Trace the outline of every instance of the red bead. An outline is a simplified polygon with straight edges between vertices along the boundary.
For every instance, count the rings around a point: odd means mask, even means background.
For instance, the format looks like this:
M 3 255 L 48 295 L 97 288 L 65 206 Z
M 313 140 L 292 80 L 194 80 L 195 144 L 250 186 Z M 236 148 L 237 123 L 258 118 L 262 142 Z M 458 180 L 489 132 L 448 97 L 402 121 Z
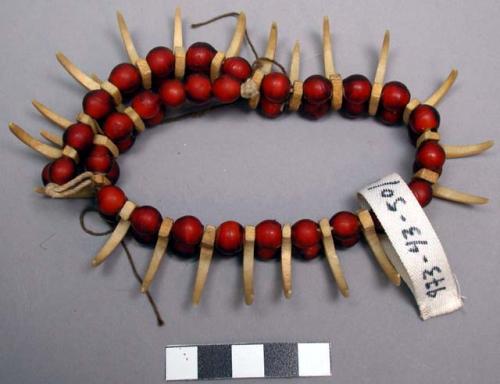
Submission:
M 60 185 L 64 184 L 73 179 L 76 173 L 76 165 L 74 161 L 68 157 L 64 156 L 53 161 L 50 166 L 49 173 L 49 180 L 54 183 Z
M 282 103 L 274 103 L 266 99 L 261 99 L 260 102 L 260 110 L 262 114 L 266 117 L 271 118 L 275 118 L 282 114 L 284 108 L 284 104 Z
M 162 105 L 159 111 L 153 118 L 144 120 L 146 127 L 150 128 L 158 125 L 162 123 L 165 117 L 165 110 L 163 106 Z
M 133 145 L 135 142 L 135 136 L 131 135 L 126 138 L 116 142 L 115 144 L 119 150 L 120 154 L 123 153 L 124 153 L 130 149 Z
M 257 257 L 262 260 L 268 260 L 273 258 L 277 255 L 282 243 L 282 229 L 281 224 L 274 220 L 264 220 L 256 226 L 255 240 L 256 256 Z
M 105 135 L 111 140 L 115 142 L 122 140 L 130 136 L 134 129 L 134 123 L 127 114 L 119 112 L 113 112 L 107 117 L 103 126 L 103 130 Z
M 129 94 L 134 92 L 138 90 L 141 85 L 142 81 L 141 75 L 138 69 L 133 65 L 129 63 L 122 63 L 114 67 L 110 74 L 108 80 L 118 88 L 122 94 Z
M 320 104 L 312 104 L 304 101 L 302 102 L 300 111 L 303 116 L 307 118 L 312 120 L 316 120 L 326 115 L 330 111 L 331 107 L 331 103 L 328 101 L 324 103 Z
M 384 86 L 381 93 L 380 105 L 383 109 L 394 112 L 402 112 L 410 100 L 410 93 L 406 86 L 400 82 L 394 81 L 386 84 Z
M 118 181 L 120 174 L 120 169 L 118 164 L 116 160 L 113 160 L 113 162 L 111 168 L 106 175 L 107 179 L 113 184 L 114 184 Z
M 103 118 L 107 116 L 112 110 L 114 105 L 112 98 L 108 93 L 103 90 L 99 89 L 100 90 L 94 90 L 87 93 L 83 100 L 83 109 L 85 113 L 93 118 L 98 120 Z
M 140 242 L 148 244 L 153 243 L 157 239 L 157 235 L 162 222 L 162 217 L 159 211 L 153 207 L 149 206 L 140 206 L 142 207 L 135 208 L 130 216 L 130 220 L 132 232 L 135 238 Z
M 159 90 L 159 95 L 162 102 L 165 106 L 170 107 L 177 107 L 181 105 L 185 102 L 186 98 L 184 87 L 181 81 L 175 79 L 169 80 L 163 82 Z
M 387 125 L 395 125 L 400 123 L 402 119 L 403 113 L 403 111 L 392 111 L 381 108 L 377 111 L 377 116 L 381 122 Z
M 427 130 L 437 131 L 439 127 L 440 123 L 440 116 L 438 111 L 434 107 L 429 105 L 421 104 L 414 109 L 410 115 L 409 122 L 409 127 L 411 131 L 417 135 L 421 134 Z
M 157 78 L 164 78 L 169 76 L 173 73 L 175 66 L 175 57 L 171 49 L 164 47 L 159 46 L 159 47 L 154 48 L 146 55 L 146 60 L 151 70 L 153 76 Z
M 312 220 L 306 219 L 302 219 L 294 224 L 292 227 L 292 244 L 301 256 L 305 259 L 309 260 L 315 258 L 319 253 L 321 249 L 321 236 L 318 224 Z
M 358 104 L 354 104 L 349 102 L 344 99 L 342 105 L 341 112 L 343 116 L 349 118 L 353 119 L 362 116 L 366 115 L 368 112 L 369 105 L 368 103 Z
M 173 250 L 180 254 L 186 256 L 192 256 L 197 250 L 201 241 L 203 233 L 203 225 L 195 216 L 185 216 L 176 220 L 172 228 Z
M 236 101 L 240 98 L 240 88 L 241 84 L 238 80 L 228 75 L 222 75 L 214 81 L 212 85 L 213 95 L 222 103 L 232 103 Z
M 229 75 L 235 78 L 241 82 L 243 82 L 249 78 L 252 74 L 252 70 L 251 66 L 245 58 L 239 57 L 231 57 L 225 59 L 222 64 L 221 69 L 221 73 Z
M 161 103 L 158 95 L 153 92 L 148 90 L 144 90 L 138 94 L 132 99 L 131 106 L 139 115 L 144 120 L 152 118 L 159 112 Z
M 351 247 L 359 241 L 360 233 L 360 224 L 357 216 L 350 212 L 346 211 L 342 211 L 337 213 L 331 218 L 329 222 L 332 229 L 332 234 L 336 243 L 343 247 Z
M 202 42 L 198 42 L 191 45 L 188 49 L 186 53 L 186 66 L 189 71 L 194 72 L 203 72 L 208 74 L 210 71 L 210 66 L 213 59 L 217 52 L 210 44 Z
M 99 190 L 96 195 L 97 207 L 100 213 L 105 216 L 116 216 L 120 211 L 126 202 L 127 198 L 125 194 L 121 188 L 112 185 L 110 186 L 105 186 L 100 189 Z
M 408 186 L 421 206 L 424 207 L 428 205 L 432 199 L 433 195 L 432 194 L 432 187 L 430 183 L 424 180 L 418 179 L 413 179 L 408 185 Z
M 210 80 L 206 75 L 199 73 L 195 73 L 188 76 L 185 85 L 185 90 L 189 99 L 195 102 L 205 102 L 209 100 L 212 94 L 212 86 Z
M 110 170 L 113 164 L 114 160 L 112 155 L 107 148 L 107 147 L 99 145 L 94 145 L 85 160 L 85 169 L 88 171 L 107 174 Z
M 303 84 L 303 99 L 307 102 L 311 104 L 321 104 L 326 102 L 331 99 L 333 90 L 332 83 L 328 79 L 323 76 L 319 75 L 312 75 L 305 80 Z
M 238 223 L 234 221 L 226 221 L 220 225 L 217 229 L 215 241 L 215 245 L 217 249 L 221 254 L 226 255 L 233 255 L 241 251 L 244 239 L 244 230 L 242 226 Z
M 359 74 L 355 74 L 348 77 L 343 80 L 344 95 L 343 96 L 345 101 L 352 104 L 363 104 L 368 102 L 370 98 L 371 94 L 372 88 L 370 81 L 364 76 Z
M 44 186 L 51 182 L 50 179 L 50 167 L 52 163 L 49 163 L 44 166 L 44 167 L 41 174 L 41 178 Z
M 446 159 L 446 155 L 444 149 L 435 141 L 426 141 L 419 147 L 416 154 L 415 163 L 415 171 L 421 168 L 425 168 L 438 173 L 441 173 L 442 167 Z
M 261 88 L 262 96 L 268 100 L 274 103 L 281 103 L 285 102 L 288 98 L 290 94 L 290 90 L 291 86 L 289 78 L 284 74 L 280 72 L 272 72 L 264 76 L 261 84 Z
M 82 123 L 75 123 L 68 127 L 65 131 L 63 135 L 63 140 L 64 144 L 74 148 L 79 154 L 84 153 L 88 151 L 91 147 L 93 145 L 94 133 L 90 126 Z

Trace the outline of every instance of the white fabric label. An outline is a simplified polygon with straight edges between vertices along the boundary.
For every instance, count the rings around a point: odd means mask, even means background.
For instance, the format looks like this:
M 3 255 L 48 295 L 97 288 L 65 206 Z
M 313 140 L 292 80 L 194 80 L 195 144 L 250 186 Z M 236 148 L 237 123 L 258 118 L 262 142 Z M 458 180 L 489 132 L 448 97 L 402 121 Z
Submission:
M 463 303 L 445 253 L 443 248 L 431 224 L 420 205 L 405 182 L 399 175 L 394 173 L 379 180 L 367 186 L 358 193 L 361 205 L 367 209 L 371 208 L 379 220 L 385 231 L 388 241 L 383 241 L 387 255 L 413 293 L 423 320 L 452 312 L 462 307 Z

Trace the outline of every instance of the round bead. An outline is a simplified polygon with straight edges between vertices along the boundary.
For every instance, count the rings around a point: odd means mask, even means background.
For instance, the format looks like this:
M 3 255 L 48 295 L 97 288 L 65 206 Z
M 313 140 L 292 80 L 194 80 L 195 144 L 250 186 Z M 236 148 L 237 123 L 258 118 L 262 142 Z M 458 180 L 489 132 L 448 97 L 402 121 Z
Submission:
M 326 115 L 331 109 L 331 105 L 329 101 L 321 104 L 313 104 L 306 102 L 302 102 L 300 111 L 303 116 L 311 120 L 316 120 Z
M 247 60 L 241 57 L 231 57 L 225 59 L 222 64 L 221 69 L 221 73 L 229 75 L 235 78 L 241 82 L 243 82 L 250 77 L 252 73 L 252 69 L 250 65 Z
M 76 165 L 74 161 L 68 157 L 64 156 L 57 159 L 52 162 L 49 169 L 49 180 L 54 183 L 60 185 L 64 184 L 68 182 L 73 179 L 76 173 Z
M 328 79 L 323 76 L 319 75 L 312 75 L 305 80 L 303 84 L 303 99 L 307 102 L 311 104 L 321 104 L 326 102 L 331 99 L 333 90 L 332 83 Z
M 172 228 L 173 250 L 183 256 L 192 256 L 197 251 L 203 235 L 203 225 L 195 216 L 184 216 L 176 220 Z
M 418 179 L 413 179 L 408 185 L 408 186 L 421 206 L 424 207 L 428 205 L 432 199 L 433 195 L 432 194 L 432 187 L 430 183 L 424 180 Z
M 131 106 L 139 115 L 144 120 L 152 118 L 159 112 L 160 108 L 160 100 L 159 96 L 155 93 L 148 90 L 144 90 L 138 94 L 132 99 Z
M 97 207 L 100 213 L 105 216 L 116 216 L 120 211 L 126 202 L 127 198 L 125 194 L 121 188 L 115 186 L 109 185 L 111 186 L 105 186 L 100 189 L 99 190 L 96 195 Z
M 264 76 L 261 84 L 261 88 L 262 96 L 268 100 L 274 103 L 281 103 L 285 102 L 288 98 L 290 94 L 290 90 L 291 86 L 289 78 L 284 74 L 280 72 L 272 72 Z
M 85 170 L 98 173 L 105 173 L 109 172 L 112 166 L 114 161 L 113 157 L 107 148 L 107 147 L 100 145 L 94 145 L 85 160 Z
M 146 60 L 151 70 L 152 75 L 158 78 L 162 78 L 170 76 L 173 73 L 175 65 L 175 57 L 171 49 L 164 47 L 160 46 L 152 49 L 146 56 Z
M 108 93 L 103 90 L 99 89 L 100 90 L 94 90 L 87 93 L 83 100 L 83 109 L 86 114 L 97 120 L 101 119 L 105 117 L 112 111 L 113 107 L 113 102 L 112 98 Z
M 392 111 L 388 110 L 381 108 L 383 109 L 379 109 L 377 116 L 382 123 L 390 126 L 395 125 L 400 123 L 402 119 L 403 113 L 402 111 Z
M 342 104 L 342 107 L 340 111 L 344 117 L 346 117 L 352 119 L 362 116 L 366 115 L 368 112 L 369 104 L 367 103 L 359 104 L 355 104 L 344 100 Z
M 284 108 L 284 104 L 282 103 L 274 103 L 266 99 L 261 99 L 260 102 L 260 110 L 263 116 L 264 116 L 268 118 L 275 118 L 282 114 Z
M 139 70 L 133 65 L 129 63 L 122 63 L 114 67 L 110 74 L 108 79 L 110 83 L 114 84 L 118 88 L 121 93 L 125 94 L 129 94 L 135 92 L 141 86 L 142 80 Z
M 127 137 L 126 138 L 116 142 L 115 143 L 120 153 L 124 153 L 130 149 L 133 145 L 135 142 L 135 136 L 133 135 L 131 135 Z
M 63 140 L 64 144 L 73 147 L 79 154 L 87 152 L 91 147 L 93 143 L 94 135 L 92 128 L 88 125 L 81 123 L 75 123 L 67 128 L 64 132 L 63 136 Z
M 52 163 L 49 163 L 44 166 L 44 167 L 41 174 L 41 178 L 44 186 L 51 182 L 50 179 L 50 167 Z
M 161 106 L 159 112 L 153 117 L 144 121 L 146 125 L 146 127 L 150 128 L 158 125 L 162 123 L 165 117 L 165 110 L 163 106 Z
M 135 209 L 130 216 L 130 220 L 132 232 L 135 238 L 140 242 L 148 244 L 152 243 L 155 241 L 162 222 L 162 217 L 159 211 L 153 207 L 149 206 L 142 206 Z
M 212 85 L 213 93 L 216 98 L 222 103 L 232 103 L 236 101 L 240 98 L 240 89 L 241 85 L 239 81 L 231 76 L 227 75 L 222 75 L 214 81 Z
M 244 239 L 244 230 L 242 226 L 238 223 L 234 221 L 226 221 L 220 225 L 217 229 L 215 240 L 215 245 L 217 249 L 221 254 L 226 255 L 233 255 L 241 251 Z
M 438 173 L 441 173 L 442 167 L 446 159 L 446 155 L 444 149 L 435 141 L 426 141 L 419 147 L 416 154 L 415 163 L 415 171 L 421 168 L 425 168 Z
M 360 224 L 357 216 L 350 212 L 346 211 L 342 211 L 337 213 L 331 218 L 329 222 L 332 229 L 332 234 L 336 243 L 343 247 L 351 247 L 359 241 L 360 233 Z
M 174 79 L 170 80 L 164 81 L 159 90 L 159 95 L 162 102 L 165 106 L 174 108 L 179 106 L 183 104 L 186 100 L 186 96 L 184 86 L 180 80 Z
M 381 93 L 380 106 L 384 109 L 389 111 L 396 112 L 403 111 L 407 104 L 409 103 L 411 95 L 407 87 L 402 83 L 397 81 L 393 81 L 384 85 Z
M 120 169 L 118 164 L 116 160 L 113 160 L 112 166 L 106 175 L 107 179 L 113 184 L 114 184 L 118 181 L 120 174 Z
M 440 117 L 439 113 L 433 106 L 421 104 L 414 109 L 410 115 L 409 120 L 409 127 L 411 131 L 417 135 L 421 134 L 427 130 L 437 131 L 439 127 L 440 123 Z
M 344 95 L 343 96 L 345 101 L 352 104 L 361 104 L 368 103 L 371 95 L 372 87 L 370 81 L 364 76 L 359 74 L 355 74 L 348 77 L 343 80 Z
M 256 257 L 262 260 L 268 260 L 274 258 L 277 254 L 282 244 L 282 228 L 280 223 L 274 220 L 265 220 L 256 225 L 255 239 Z
M 103 131 L 106 136 L 111 140 L 115 142 L 122 140 L 130 136 L 134 129 L 134 123 L 127 114 L 119 112 L 113 112 L 107 117 L 103 126 Z
M 318 224 L 310 219 L 302 219 L 294 224 L 292 227 L 292 243 L 295 248 L 302 257 L 307 260 L 315 258 L 319 253 L 321 249 L 321 236 Z
M 212 60 L 217 52 L 214 47 L 207 43 L 201 42 L 196 42 L 189 47 L 186 53 L 186 66 L 189 71 L 194 72 L 198 72 L 209 73 Z
M 185 83 L 185 90 L 189 99 L 195 102 L 205 102 L 209 100 L 212 94 L 212 86 L 210 80 L 206 75 L 199 73 L 195 73 L 190 75 L 189 75 Z

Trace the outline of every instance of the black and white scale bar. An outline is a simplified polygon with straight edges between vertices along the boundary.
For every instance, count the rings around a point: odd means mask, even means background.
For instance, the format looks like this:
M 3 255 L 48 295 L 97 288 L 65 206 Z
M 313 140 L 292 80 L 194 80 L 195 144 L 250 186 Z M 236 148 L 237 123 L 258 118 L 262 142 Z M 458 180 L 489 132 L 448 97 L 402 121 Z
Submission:
M 175 345 L 166 347 L 166 381 L 244 378 L 298 377 L 331 376 L 331 344 L 327 342 L 309 343 L 274 343 L 252 344 L 225 344 L 203 345 Z

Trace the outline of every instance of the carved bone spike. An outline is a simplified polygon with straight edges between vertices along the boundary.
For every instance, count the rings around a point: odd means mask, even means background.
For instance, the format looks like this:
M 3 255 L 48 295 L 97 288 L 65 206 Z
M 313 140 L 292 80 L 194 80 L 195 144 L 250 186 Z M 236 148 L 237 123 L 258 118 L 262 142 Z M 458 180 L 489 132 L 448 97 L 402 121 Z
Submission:
M 379 59 L 374 80 L 369 104 L 369 115 L 373 116 L 376 114 L 378 107 L 381 93 L 385 77 L 387 67 L 389 50 L 390 42 L 390 34 L 388 30 L 387 30 L 384 35 L 383 43 L 380 52 Z
M 204 287 L 207 279 L 210 266 L 214 251 L 214 247 L 216 228 L 210 225 L 207 225 L 204 232 L 202 239 L 199 259 L 194 288 L 193 290 L 192 301 L 193 305 L 198 305 L 200 302 Z
M 462 192 L 446 187 L 436 183 L 432 186 L 433 192 L 433 196 L 442 199 L 463 204 L 468 204 L 472 205 L 481 204 L 487 204 L 490 199 L 483 197 Z
M 289 299 L 292 294 L 292 254 L 291 231 L 291 224 L 285 224 L 282 229 L 281 261 L 282 283 L 283 291 L 285 298 Z
M 41 130 L 40 133 L 41 136 L 50 142 L 60 147 L 61 147 L 65 144 L 63 144 L 63 139 L 59 136 L 50 132 L 45 130 Z
M 56 57 L 59 62 L 70 75 L 78 82 L 82 85 L 89 90 L 96 90 L 100 89 L 100 84 L 86 74 L 72 63 L 65 55 L 60 52 L 56 53 Z
M 251 305 L 254 300 L 253 278 L 254 266 L 254 256 L 255 234 L 255 226 L 246 226 L 245 229 L 244 252 L 243 253 L 243 276 L 244 296 L 246 305 Z
M 325 77 L 329 79 L 336 73 L 333 56 L 329 19 L 328 16 L 324 16 L 323 23 L 323 53 L 324 67 Z
M 447 93 L 454 83 L 458 75 L 458 71 L 454 68 L 450 73 L 447 78 L 439 87 L 424 103 L 425 104 L 433 106 L 436 106 Z
M 451 159 L 456 158 L 460 158 L 477 155 L 482 153 L 494 146 L 494 140 L 489 140 L 484 142 L 476 144 L 466 145 L 443 145 L 444 151 L 445 149 L 446 157 Z
M 121 12 L 117 10 L 117 18 L 119 29 L 124 46 L 131 63 L 135 65 L 138 59 L 139 61 L 139 56 L 136 49 L 129 31 L 128 27 L 124 18 Z
M 296 41 L 292 51 L 292 56 L 291 60 L 289 76 L 292 87 L 292 94 L 289 101 L 288 105 L 289 111 L 296 111 L 300 108 L 303 91 L 303 83 L 299 80 L 300 72 L 300 46 L 299 41 Z
M 174 53 L 175 57 L 175 68 L 174 72 L 177 79 L 183 79 L 185 72 L 185 57 L 186 53 L 183 44 L 183 37 L 182 24 L 181 11 L 179 7 L 177 7 L 175 12 L 174 23 L 173 48 Z
M 239 55 L 245 37 L 246 25 L 246 16 L 244 12 L 240 12 L 238 17 L 237 22 L 234 33 L 229 46 L 225 54 L 225 57 L 231 57 Z
M 11 122 L 9 126 L 10 131 L 21 141 L 28 146 L 34 150 L 40 153 L 46 157 L 52 159 L 57 159 L 62 156 L 62 150 L 45 144 L 34 138 L 16 124 Z
M 35 100 L 32 100 L 32 104 L 40 113 L 43 116 L 61 128 L 65 129 L 74 123 L 71 122 L 71 121 L 59 115 L 41 103 Z

